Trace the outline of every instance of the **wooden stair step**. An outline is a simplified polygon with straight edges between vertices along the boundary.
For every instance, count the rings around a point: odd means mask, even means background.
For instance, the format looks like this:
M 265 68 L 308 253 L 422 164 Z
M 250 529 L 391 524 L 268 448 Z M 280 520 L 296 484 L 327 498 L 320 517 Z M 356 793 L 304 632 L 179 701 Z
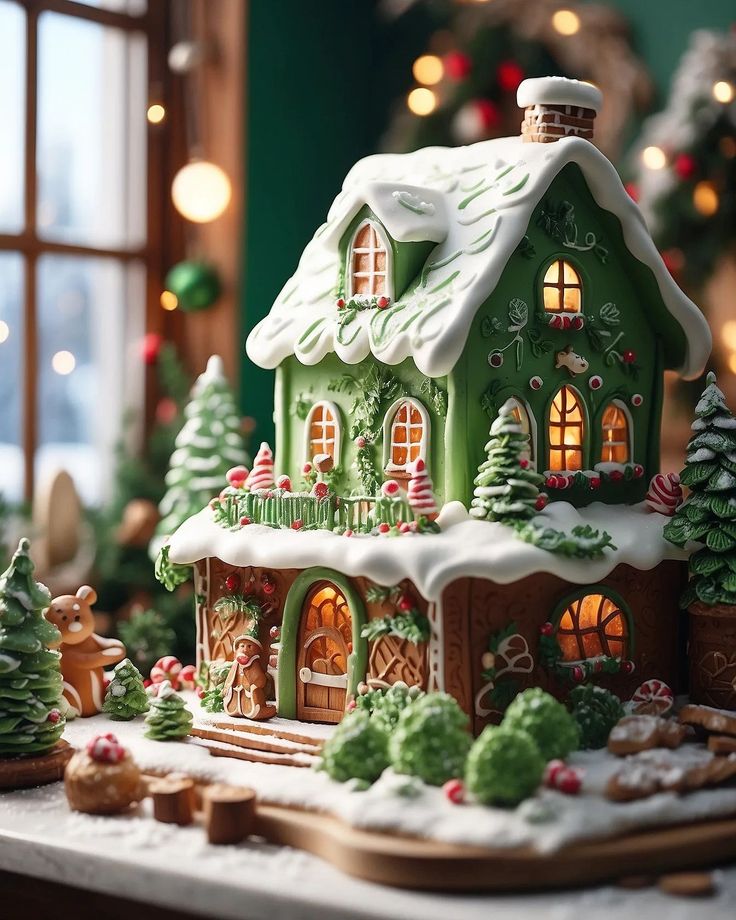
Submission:
M 297 742 L 279 738 L 270 735 L 239 733 L 232 730 L 214 729 L 208 727 L 194 726 L 191 730 L 190 734 L 195 737 L 228 744 L 235 746 L 263 752 L 290 754 L 302 753 L 314 756 L 318 753 L 319 749 Z
M 221 742 L 207 740 L 193 737 L 190 743 L 206 748 L 211 756 L 228 758 L 269 765 L 278 765 L 302 768 L 310 768 L 318 759 L 312 755 L 299 752 L 295 754 L 287 754 L 261 751 L 239 747 Z
M 317 737 L 280 728 L 272 727 L 265 724 L 250 722 L 244 720 L 236 725 L 230 722 L 214 722 L 214 727 L 236 733 L 266 735 L 311 747 L 318 750 L 322 747 L 323 739 Z

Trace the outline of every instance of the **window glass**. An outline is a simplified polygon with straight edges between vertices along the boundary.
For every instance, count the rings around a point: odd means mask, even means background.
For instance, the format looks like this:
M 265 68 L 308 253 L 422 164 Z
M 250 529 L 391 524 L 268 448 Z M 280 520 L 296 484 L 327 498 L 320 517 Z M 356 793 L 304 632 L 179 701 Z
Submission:
M 36 457 L 36 476 L 39 484 L 62 468 L 70 472 L 85 503 L 97 504 L 109 494 L 114 448 L 119 437 L 126 406 L 141 405 L 143 368 L 139 345 L 143 330 L 144 290 L 142 266 L 128 267 L 112 259 L 47 255 L 39 259 L 37 280 L 39 331 L 38 371 L 38 445 Z
M 308 420 L 309 432 L 309 453 L 305 460 L 310 461 L 319 454 L 329 454 L 335 461 L 339 445 L 339 433 L 337 420 L 330 406 L 325 403 L 318 403 L 312 409 Z
M 630 461 L 630 442 L 628 418 L 623 408 L 611 402 L 605 409 L 602 419 L 602 445 L 601 460 L 605 462 L 626 463 Z
M 0 407 L 0 495 L 7 501 L 16 502 L 22 499 L 24 483 L 24 461 L 22 445 L 23 379 L 23 296 L 23 259 L 18 253 L 0 252 Z
M 577 272 L 570 263 L 563 260 L 557 260 L 552 262 L 545 273 L 543 283 L 543 301 L 545 312 L 580 312 L 582 305 L 582 287 L 581 280 Z
M 604 656 L 626 658 L 628 646 L 628 625 L 626 616 L 616 603 L 610 598 L 602 594 L 590 594 L 574 600 L 564 611 L 559 623 L 557 634 L 558 643 L 565 661 L 576 661 Z
M 512 410 L 512 416 L 521 428 L 523 434 L 527 436 L 528 440 L 527 444 L 520 453 L 520 457 L 532 461 L 534 460 L 532 448 L 532 428 L 530 416 L 525 404 L 516 398 L 512 398 L 513 407 Z
M 583 469 L 584 421 L 584 413 L 579 395 L 572 387 L 564 385 L 558 391 L 550 408 L 548 432 L 549 442 L 549 469 L 553 471 L 577 471 Z
M 70 16 L 46 12 L 39 17 L 38 126 L 38 201 L 37 208 L 38 234 L 44 238 L 103 248 L 108 247 L 128 248 L 142 244 L 145 232 L 145 151 L 146 73 L 145 38 Z
M 351 295 L 367 296 L 388 294 L 387 267 L 388 254 L 379 234 L 374 225 L 369 222 L 359 228 L 353 241 L 351 253 Z
M 25 98 L 25 13 L 19 6 L 7 0 L 0 0 L 0 233 L 19 233 L 24 226 L 24 164 L 25 146 L 24 142 Z
M 412 400 L 406 400 L 400 404 L 394 415 L 391 427 L 391 438 L 388 470 L 405 470 L 409 464 L 423 456 L 424 442 L 426 435 L 423 417 L 416 403 Z

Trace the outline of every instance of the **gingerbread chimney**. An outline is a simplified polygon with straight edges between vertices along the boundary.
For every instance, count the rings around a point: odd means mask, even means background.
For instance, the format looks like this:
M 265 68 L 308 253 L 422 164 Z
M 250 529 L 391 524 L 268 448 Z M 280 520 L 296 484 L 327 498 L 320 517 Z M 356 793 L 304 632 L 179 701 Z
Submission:
M 551 143 L 566 137 L 581 137 L 589 140 L 593 138 L 595 117 L 602 104 L 602 94 L 596 87 L 589 83 L 567 78 L 551 76 L 524 80 L 518 87 L 517 96 L 518 105 L 524 109 L 525 116 L 521 126 L 522 140 L 526 142 Z

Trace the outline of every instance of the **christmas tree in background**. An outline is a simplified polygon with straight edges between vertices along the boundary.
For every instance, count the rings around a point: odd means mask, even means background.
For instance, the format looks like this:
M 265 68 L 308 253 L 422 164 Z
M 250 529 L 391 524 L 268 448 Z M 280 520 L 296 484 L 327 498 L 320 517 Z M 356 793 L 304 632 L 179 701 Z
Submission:
M 145 737 L 159 741 L 179 740 L 187 736 L 192 726 L 193 718 L 182 699 L 173 689 L 169 681 L 164 681 L 160 686 L 158 694 L 150 700 L 150 708 L 145 720 L 147 728 Z
M 43 753 L 51 749 L 61 737 L 65 722 L 61 714 L 62 700 L 62 683 L 59 652 L 49 649 L 61 643 L 61 633 L 43 616 L 51 601 L 48 589 L 33 580 L 33 564 L 28 554 L 29 542 L 22 538 L 7 570 L 0 577 L 0 739 L 0 756 Z
M 695 410 L 696 418 L 692 425 L 693 435 L 688 443 L 686 464 L 680 481 L 691 489 L 691 494 L 663 530 L 665 537 L 675 545 L 683 546 L 689 541 L 703 542 L 705 546 L 690 557 L 689 566 L 692 577 L 682 600 L 684 608 L 698 600 L 707 605 L 723 604 L 736 605 L 736 420 L 726 405 L 723 393 L 717 386 L 715 376 L 712 372 L 707 375 L 707 386 Z
M 110 715 L 111 719 L 119 721 L 128 721 L 149 710 L 149 701 L 145 690 L 141 673 L 127 657 L 115 666 L 113 677 L 107 689 L 102 711 Z
M 490 439 L 485 448 L 488 457 L 480 466 L 474 482 L 476 487 L 470 513 L 473 517 L 492 521 L 519 522 L 528 520 L 546 505 L 546 496 L 538 490 L 545 477 L 536 472 L 527 458 L 523 456 L 529 445 L 529 436 L 523 433 L 520 425 L 513 413 L 513 403 L 509 400 L 499 409 L 499 413 L 490 430 Z
M 720 257 L 732 250 L 736 235 L 736 53 L 736 33 L 699 30 L 692 35 L 690 44 L 673 79 L 670 95 L 665 109 L 645 122 L 636 152 L 634 182 L 628 187 L 644 213 L 651 233 L 668 267 L 678 280 L 700 288 L 713 271 Z
M 166 479 L 167 491 L 159 506 L 162 519 L 157 529 L 158 534 L 164 536 L 173 533 L 183 521 L 204 508 L 212 497 L 218 494 L 224 484 L 226 471 L 233 466 L 249 463 L 242 431 L 241 418 L 218 356 L 211 356 L 205 371 L 197 380 L 192 390 L 191 399 L 185 410 L 185 424 L 177 436 Z
M 408 484 L 407 497 L 410 507 L 416 517 L 426 517 L 435 516 L 438 510 L 433 492 L 433 483 L 427 471 L 425 462 L 421 458 L 411 463 L 408 469 L 411 477 Z

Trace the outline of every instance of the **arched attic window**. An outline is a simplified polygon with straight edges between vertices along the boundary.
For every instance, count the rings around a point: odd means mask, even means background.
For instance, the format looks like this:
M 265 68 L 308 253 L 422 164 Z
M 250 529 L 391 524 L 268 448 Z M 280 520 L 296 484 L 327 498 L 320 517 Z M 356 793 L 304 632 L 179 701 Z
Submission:
M 564 260 L 555 260 L 550 264 L 545 273 L 543 281 L 543 303 L 545 312 L 556 313 L 582 312 L 582 281 L 576 269 L 568 262 Z
M 375 296 L 385 296 L 393 299 L 393 288 L 391 276 L 391 248 L 382 227 L 374 221 L 367 220 L 358 226 L 352 238 L 348 251 L 347 278 L 347 289 L 348 297 L 368 298 Z
M 624 405 L 615 399 L 605 407 L 601 420 L 602 436 L 601 461 L 624 464 L 630 462 L 632 458 L 630 417 Z

